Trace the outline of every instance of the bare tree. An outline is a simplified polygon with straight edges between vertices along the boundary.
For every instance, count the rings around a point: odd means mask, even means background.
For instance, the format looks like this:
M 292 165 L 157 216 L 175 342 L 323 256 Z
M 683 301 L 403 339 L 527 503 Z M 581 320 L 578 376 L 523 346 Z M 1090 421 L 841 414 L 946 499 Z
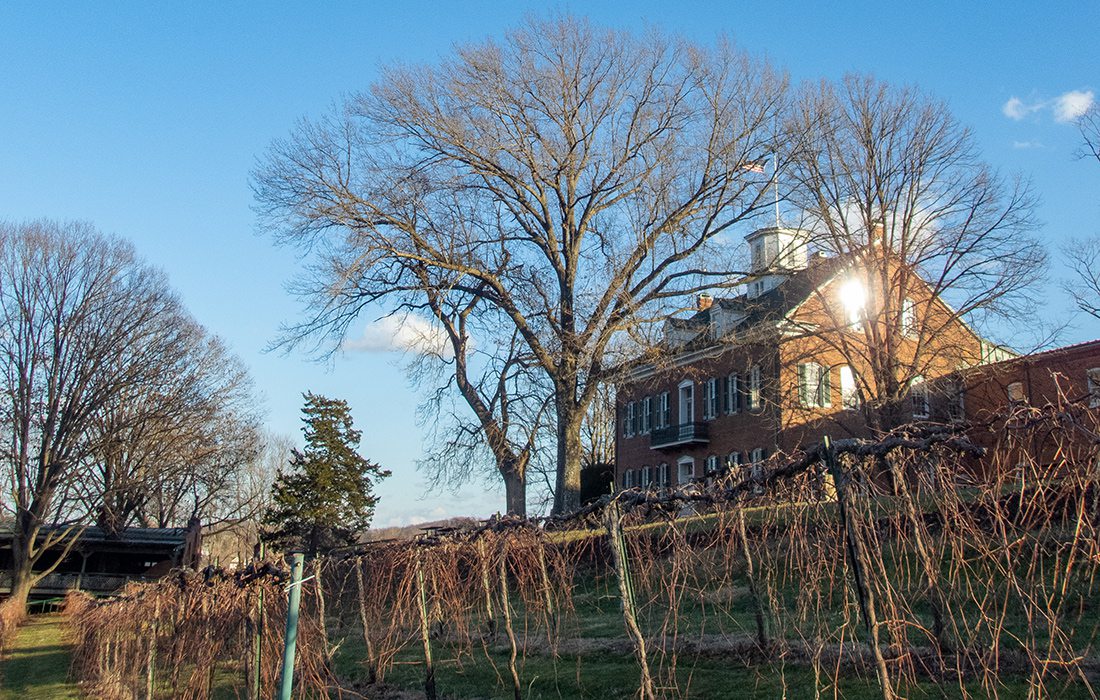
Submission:
M 182 315 L 171 325 L 172 343 L 165 343 L 157 383 L 133 385 L 104 403 L 95 414 L 93 448 L 87 474 L 93 478 L 82 480 L 90 506 L 97 509 L 97 525 L 116 532 L 136 522 L 144 526 L 181 525 L 195 515 L 207 523 L 211 517 L 232 517 L 225 509 L 247 511 L 249 503 L 240 501 L 230 486 L 243 465 L 253 460 L 259 441 L 259 429 L 252 405 L 251 381 L 241 362 L 227 351 L 219 339 L 212 337 L 194 320 Z M 115 362 L 124 364 L 130 361 L 127 355 L 118 355 Z
M 1093 158 L 1100 162 L 1100 106 L 1092 106 L 1085 114 L 1078 118 L 1077 124 L 1082 136 L 1083 143 L 1079 155 L 1083 158 Z
M 136 387 L 156 383 L 161 358 L 174 340 L 173 325 L 180 316 L 179 305 L 162 275 L 140 262 L 128 244 L 96 234 L 88 225 L 38 222 L 22 225 L 0 224 L 0 374 L 4 396 L 2 422 L 7 483 L 5 505 L 13 517 L 12 601 L 25 601 L 32 586 L 56 564 L 34 570 L 50 547 L 68 547 L 90 507 L 82 498 L 81 469 L 108 437 L 90 430 L 103 407 Z M 61 522 L 72 526 L 43 530 L 46 525 Z
M 1036 284 L 1042 281 L 1046 255 L 1032 234 L 1034 201 L 1025 182 L 1002 178 L 981 160 L 970 132 L 956 121 L 944 104 L 909 88 L 897 88 L 865 76 L 850 76 L 838 85 L 825 83 L 806 90 L 789 130 L 796 145 L 789 174 L 792 200 L 806 216 L 805 227 L 813 232 L 816 247 L 841 257 L 845 264 L 836 274 L 849 277 L 846 298 L 818 300 L 833 327 L 807 329 L 821 344 L 839 353 L 855 372 L 866 415 L 873 427 L 889 428 L 910 415 L 904 406 L 914 382 L 984 360 L 982 340 L 965 325 L 993 319 L 1019 321 L 1034 307 Z
M 331 117 L 302 124 L 291 138 L 275 143 L 253 178 L 261 221 L 280 241 L 299 244 L 314 252 L 318 277 L 303 290 L 318 303 L 302 330 L 342 335 L 351 316 L 370 302 L 393 309 L 423 283 L 417 273 L 424 268 L 507 319 L 550 386 L 557 447 L 554 511 L 568 511 L 579 505 L 581 423 L 598 390 L 619 365 L 613 352 L 625 334 L 662 316 L 696 291 L 713 288 L 734 269 L 720 236 L 765 207 L 765 180 L 754 165 L 776 146 L 773 126 L 784 107 L 785 79 L 723 43 L 711 50 L 652 33 L 642 37 L 595 29 L 580 19 L 528 23 L 501 41 L 461 47 L 439 66 L 391 67 L 368 92 L 351 98 Z M 340 294 L 351 285 L 356 293 L 349 298 Z
M 446 338 L 439 347 L 424 347 L 408 371 L 420 386 L 434 387 L 422 408 L 423 423 L 430 425 L 431 447 L 421 463 L 435 483 L 458 484 L 470 479 L 474 470 L 490 461 L 505 485 L 505 503 L 508 514 L 526 515 L 528 467 L 541 433 L 547 428 L 548 393 L 539 383 L 541 377 L 533 368 L 535 364 L 518 333 L 503 319 L 477 312 L 485 302 L 478 296 L 424 285 L 425 302 Z M 453 392 L 457 392 L 468 411 L 449 410 Z
M 1100 320 L 1100 235 L 1088 238 L 1071 240 L 1061 249 L 1070 267 L 1072 278 L 1063 285 L 1064 290 L 1069 294 L 1077 307 L 1082 311 Z
M 1071 297 L 1078 308 L 1091 316 L 1100 319 L 1100 235 L 1081 239 L 1072 239 L 1062 249 L 1062 253 L 1068 262 L 1072 273 L 1072 278 L 1063 284 L 1063 288 Z M 1094 106 L 1077 121 L 1082 137 L 1082 145 L 1078 155 L 1082 158 L 1092 158 L 1100 163 L 1100 107 Z

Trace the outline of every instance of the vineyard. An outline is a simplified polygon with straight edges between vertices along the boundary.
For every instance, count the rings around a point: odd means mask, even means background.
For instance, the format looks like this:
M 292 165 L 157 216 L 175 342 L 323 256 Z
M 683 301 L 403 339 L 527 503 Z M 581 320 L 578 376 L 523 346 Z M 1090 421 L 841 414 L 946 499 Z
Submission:
M 1095 697 L 1100 674 L 1096 643 L 1100 622 L 1100 450 L 1095 411 L 1068 404 L 1059 408 L 1017 410 L 990 427 L 999 438 L 993 449 L 980 450 L 957 430 L 939 426 L 898 431 L 876 442 L 841 438 L 793 455 L 776 455 L 762 472 L 721 474 L 682 490 L 621 491 L 563 519 L 493 519 L 471 529 L 434 531 L 410 542 L 379 542 L 306 563 L 294 697 L 710 698 L 716 697 Z M 243 570 L 182 573 L 102 601 L 72 593 L 65 610 L 74 645 L 74 673 L 91 696 L 105 698 L 271 697 L 279 676 L 287 602 L 285 564 L 258 560 Z

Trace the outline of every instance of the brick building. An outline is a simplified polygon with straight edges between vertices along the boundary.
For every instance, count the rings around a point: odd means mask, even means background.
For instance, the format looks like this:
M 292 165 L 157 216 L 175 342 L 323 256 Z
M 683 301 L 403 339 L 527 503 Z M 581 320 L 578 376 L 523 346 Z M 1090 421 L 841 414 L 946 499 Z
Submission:
M 858 255 L 810 255 L 804 231 L 766 227 L 747 236 L 753 266 L 736 297 L 715 299 L 703 294 L 690 317 L 667 319 L 660 361 L 634 365 L 617 388 L 616 483 L 621 487 L 675 485 L 728 465 L 752 465 L 778 450 L 788 451 L 829 431 L 835 438 L 868 434 L 863 402 L 888 390 L 904 398 L 891 403 L 898 421 L 960 418 L 978 402 L 967 402 L 962 371 L 1011 358 L 1013 354 L 980 338 L 920 278 L 886 263 L 876 264 L 870 245 Z M 903 370 L 897 378 L 874 379 L 875 352 L 887 345 Z M 896 298 L 875 308 L 894 309 L 874 316 L 867 311 L 883 278 Z
M 1100 339 L 970 369 L 959 376 L 965 395 L 967 419 L 971 425 L 969 435 L 974 442 L 988 448 L 1024 449 L 1030 454 L 1019 456 L 1021 461 L 1035 460 L 1039 463 L 1049 463 L 1059 458 L 1056 452 L 1066 448 L 1066 437 L 1079 444 L 1089 442 L 1100 429 Z M 1030 441 L 1026 444 L 1004 439 L 1013 427 L 1020 428 L 1038 413 L 1054 411 L 1077 425 L 1063 424 L 1069 429 L 1065 436 L 1037 434 L 1026 430 L 1020 431 Z

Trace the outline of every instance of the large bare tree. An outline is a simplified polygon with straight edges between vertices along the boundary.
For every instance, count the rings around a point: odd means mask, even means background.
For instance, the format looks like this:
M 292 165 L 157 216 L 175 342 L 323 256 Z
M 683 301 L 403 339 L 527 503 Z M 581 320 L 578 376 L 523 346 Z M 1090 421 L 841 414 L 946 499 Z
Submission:
M 253 406 L 250 377 L 240 361 L 228 352 L 221 341 L 185 315 L 172 324 L 173 342 L 165 344 L 157 383 L 132 385 L 105 402 L 95 414 L 89 479 L 83 480 L 88 502 L 97 508 L 96 524 L 114 532 L 136 523 L 146 526 L 182 525 L 195 515 L 207 524 L 212 517 L 232 517 L 225 509 L 248 509 L 248 502 L 238 502 L 231 487 L 242 467 L 255 459 L 260 434 Z M 116 356 L 116 362 L 125 364 L 131 360 L 126 354 Z
M 1034 237 L 1033 199 L 1025 182 L 1003 178 L 982 160 L 970 132 L 958 123 L 944 104 L 914 89 L 894 87 L 869 77 L 853 75 L 838 84 L 824 83 L 806 89 L 789 127 L 794 147 L 788 172 L 792 201 L 806 217 L 804 225 L 814 233 L 813 246 L 845 258 L 846 298 L 818 300 L 831 316 L 832 329 L 809 329 L 822 343 L 841 353 L 856 373 L 865 414 L 872 425 L 888 429 L 911 415 L 906 404 L 914 381 L 982 361 L 981 338 L 958 329 L 993 319 L 1020 322 L 1034 306 L 1037 288 L 1043 279 L 1045 253 Z
M 11 601 L 22 605 L 32 587 L 64 558 L 84 526 L 97 517 L 114 526 L 131 515 L 125 502 L 146 499 L 132 490 L 134 479 L 107 473 L 123 463 L 114 458 L 124 451 L 136 452 L 136 442 L 155 453 L 157 438 L 145 435 L 192 397 L 170 395 L 174 374 L 188 358 L 195 328 L 162 274 L 137 258 L 131 245 L 102 235 L 85 223 L 59 224 L 42 221 L 18 225 L 0 223 L 0 432 L 5 483 L 3 506 L 11 517 L 13 532 Z M 152 488 L 143 478 L 141 488 Z
M 429 427 L 429 448 L 421 462 L 429 477 L 439 485 L 464 483 L 490 461 L 505 485 L 505 506 L 508 514 L 527 515 L 528 469 L 540 438 L 547 430 L 548 391 L 519 333 L 497 314 L 479 312 L 479 306 L 486 303 L 478 296 L 426 285 L 423 293 L 427 306 L 443 334 L 436 347 L 424 346 L 407 369 L 419 386 L 432 389 L 421 406 L 422 423 Z M 456 403 L 465 406 L 466 410 L 457 410 Z M 456 393 L 461 401 L 453 400 Z
M 715 49 L 696 46 L 653 32 L 641 37 L 598 29 L 579 19 L 529 22 L 499 41 L 463 46 L 437 66 L 389 67 L 368 91 L 350 98 L 328 118 L 302 123 L 290 138 L 275 143 L 253 178 L 262 223 L 281 240 L 312 250 L 320 276 L 304 290 L 328 312 L 312 316 L 305 326 L 342 335 L 349 317 L 332 309 L 357 310 L 372 302 L 388 309 L 403 302 L 424 268 L 508 321 L 549 386 L 557 446 L 554 511 L 565 512 L 579 505 L 582 421 L 600 385 L 616 370 L 616 347 L 640 348 L 621 340 L 632 331 L 682 304 L 684 297 L 726 278 L 733 267 L 720 236 L 763 209 L 765 183 L 754 164 L 775 147 L 775 125 L 785 106 L 785 79 L 722 42 Z M 340 294 L 351 284 L 358 290 L 352 302 Z
M 1063 246 L 1062 251 L 1069 265 L 1072 276 L 1063 286 L 1078 309 L 1100 320 L 1100 234 L 1089 237 L 1072 239 Z M 1086 114 L 1079 118 L 1078 123 L 1082 138 L 1082 144 L 1078 154 L 1083 159 L 1094 159 L 1100 164 L 1100 107 L 1093 106 Z

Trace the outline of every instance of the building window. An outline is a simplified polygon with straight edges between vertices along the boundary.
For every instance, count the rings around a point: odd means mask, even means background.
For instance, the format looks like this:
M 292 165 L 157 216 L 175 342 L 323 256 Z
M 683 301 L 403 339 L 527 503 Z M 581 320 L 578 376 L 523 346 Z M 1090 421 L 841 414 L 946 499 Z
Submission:
M 756 448 L 751 451 L 750 456 L 750 464 L 758 464 L 764 461 L 766 457 L 766 450 L 763 448 Z
M 727 467 L 732 470 L 742 465 L 742 454 L 738 451 L 732 451 L 727 457 Z
M 911 380 L 910 387 L 910 395 L 912 406 L 912 418 L 919 419 L 929 418 L 929 400 L 928 389 L 923 377 L 918 375 Z
M 1100 407 L 1100 368 L 1087 369 L 1087 385 L 1089 401 L 1089 408 L 1096 408 Z
M 669 392 L 665 391 L 658 395 L 657 415 L 656 417 L 657 427 L 666 428 L 670 426 L 670 409 Z
M 949 399 L 947 411 L 949 420 L 953 422 L 962 422 L 965 418 L 965 385 L 961 379 L 956 379 L 951 386 L 951 395 Z
M 842 408 L 852 410 L 859 408 L 860 400 L 858 388 L 856 384 L 854 373 L 849 365 L 841 365 L 839 369 L 839 373 L 841 389 Z
M 762 271 L 767 265 L 765 257 L 765 244 L 763 240 L 755 240 L 751 246 L 751 263 L 753 271 Z
M 640 468 L 641 480 L 641 488 L 649 488 L 651 481 L 651 470 L 649 466 L 644 466 Z
M 739 412 L 740 396 L 740 385 L 739 376 L 736 372 L 728 376 L 726 391 L 726 410 L 728 414 L 735 414 Z
M 719 396 L 718 381 L 715 377 L 705 381 L 703 385 L 703 416 L 704 420 L 712 420 L 718 417 L 718 404 Z
M 910 298 L 904 298 L 902 304 L 900 318 L 900 331 L 903 336 L 912 336 L 916 330 L 915 305 L 914 301 Z
M 678 468 L 677 479 L 677 484 L 684 485 L 691 483 L 694 478 L 694 459 L 690 457 L 681 457 L 677 463 Z
M 705 473 L 707 476 L 711 476 L 718 472 L 719 468 L 719 461 L 717 455 L 710 455 L 706 458 L 705 467 Z
M 643 434 L 647 434 L 651 431 L 652 423 L 652 397 L 647 396 L 642 400 L 641 421 L 641 428 L 640 432 Z
M 1013 382 L 1008 385 L 1006 390 L 1008 401 L 1013 404 L 1024 403 L 1026 399 L 1022 382 Z
M 664 487 L 669 485 L 669 467 L 667 463 L 661 463 L 657 468 L 657 477 L 658 485 Z
M 694 422 L 694 383 L 690 381 L 684 381 L 679 386 L 679 425 L 689 424 Z
M 623 472 L 622 479 L 622 485 L 624 489 L 628 489 L 634 487 L 634 470 L 628 469 Z
M 831 388 L 830 369 L 817 363 L 798 364 L 799 393 L 801 405 L 805 407 L 826 407 L 831 406 Z
M 760 409 L 762 401 L 761 386 L 761 375 L 759 366 L 754 366 L 749 370 L 748 377 L 748 385 L 746 408 L 751 411 L 755 411 Z
M 626 408 L 626 415 L 624 421 L 624 437 L 632 437 L 635 433 L 635 419 L 636 403 L 632 401 L 627 403 Z

